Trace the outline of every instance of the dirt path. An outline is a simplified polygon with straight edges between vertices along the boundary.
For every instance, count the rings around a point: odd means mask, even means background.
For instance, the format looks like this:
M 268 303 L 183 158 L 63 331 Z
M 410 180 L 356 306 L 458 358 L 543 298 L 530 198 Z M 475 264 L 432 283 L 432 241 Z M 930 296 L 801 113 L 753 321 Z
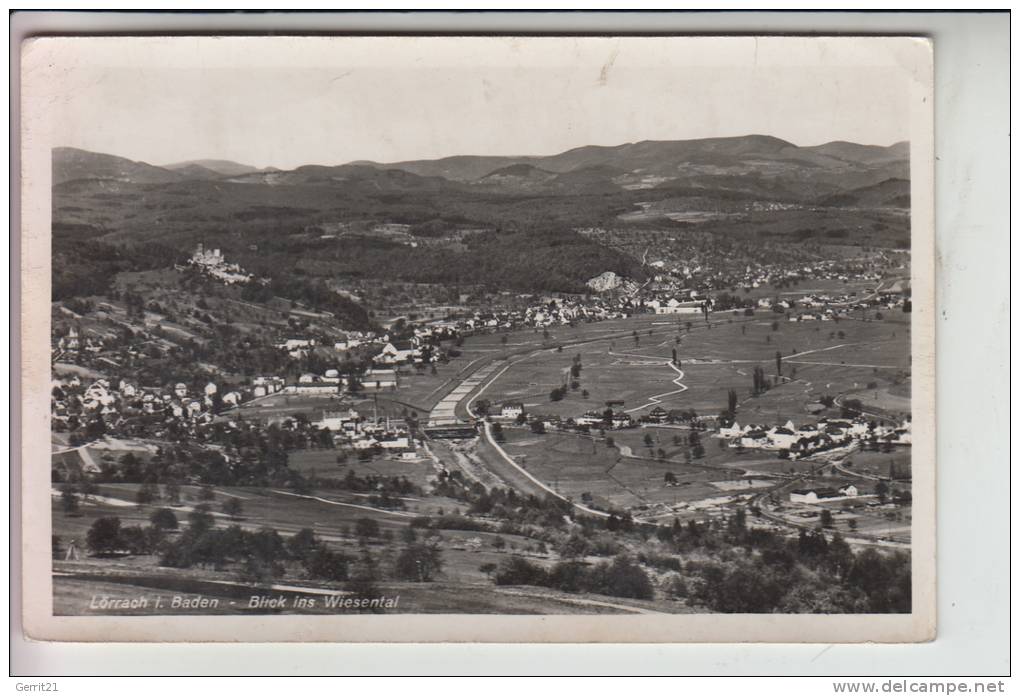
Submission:
M 342 502 L 327 499 L 316 496 L 300 494 L 274 489 L 269 489 L 274 493 L 281 495 L 295 497 L 317 501 L 327 504 L 363 510 L 371 512 L 395 516 L 405 518 L 415 518 L 417 514 L 400 511 L 388 510 L 387 509 Z
M 536 591 L 497 589 L 496 593 L 531 598 L 550 600 L 583 606 L 601 607 L 610 608 L 630 613 L 645 614 L 660 614 L 665 612 L 658 612 L 654 610 L 606 601 L 589 599 L 581 597 L 572 597 L 552 594 Z

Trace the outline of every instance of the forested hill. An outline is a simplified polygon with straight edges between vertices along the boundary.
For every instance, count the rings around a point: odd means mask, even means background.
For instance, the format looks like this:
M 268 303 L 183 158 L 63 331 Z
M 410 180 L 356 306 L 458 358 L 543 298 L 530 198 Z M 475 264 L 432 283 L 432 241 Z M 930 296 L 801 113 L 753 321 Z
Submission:
M 517 290 L 580 292 L 588 279 L 607 271 L 641 281 L 647 273 L 635 258 L 578 230 L 607 227 L 622 235 L 635 226 L 681 229 L 697 223 L 699 230 L 721 235 L 749 235 L 766 223 L 773 237 L 804 233 L 855 241 L 862 207 L 876 211 L 868 222 L 866 243 L 880 246 L 902 237 L 909 204 L 909 151 L 906 143 L 885 147 L 839 142 L 804 148 L 776 138 L 756 136 L 685 141 L 647 141 L 611 147 L 586 147 L 539 158 L 461 157 L 386 165 L 359 163 L 333 166 L 307 165 L 290 171 L 258 170 L 231 162 L 199 160 L 161 167 L 104 154 L 59 147 L 53 151 L 55 253 L 69 260 L 59 287 L 76 286 L 75 275 L 87 277 L 107 246 L 143 265 L 132 250 L 152 242 L 171 251 L 156 258 L 188 253 L 200 242 L 223 249 L 231 258 L 268 277 L 298 269 L 311 279 L 376 278 Z M 95 253 L 73 255 L 86 238 Z

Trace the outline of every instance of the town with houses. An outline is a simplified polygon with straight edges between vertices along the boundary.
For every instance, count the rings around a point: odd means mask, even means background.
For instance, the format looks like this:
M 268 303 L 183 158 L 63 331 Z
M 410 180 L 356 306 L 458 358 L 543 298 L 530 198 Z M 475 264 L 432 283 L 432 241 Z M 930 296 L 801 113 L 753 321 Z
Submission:
M 415 459 L 426 436 L 423 430 L 349 408 L 334 408 L 347 397 L 397 392 L 403 375 L 420 374 L 448 356 L 443 346 L 460 345 L 466 337 L 519 330 L 541 330 L 648 314 L 684 315 L 705 320 L 721 311 L 711 282 L 698 283 L 698 289 L 678 288 L 677 277 L 688 281 L 704 269 L 677 268 L 668 274 L 660 274 L 644 287 L 631 287 L 628 292 L 550 297 L 514 310 L 480 311 L 417 323 L 404 323 L 400 338 L 385 331 L 347 331 L 330 334 L 283 334 L 273 346 L 296 363 L 322 348 L 334 355 L 337 366 L 317 372 L 255 375 L 244 381 L 211 380 L 144 385 L 126 375 L 88 379 L 71 370 L 53 378 L 52 415 L 54 431 L 73 433 L 72 445 L 94 433 L 117 436 L 146 432 L 137 425 L 143 421 L 157 438 L 170 432 L 184 433 L 200 442 L 202 430 L 251 427 L 239 413 L 244 407 L 274 396 L 322 397 L 304 428 L 325 432 L 335 446 Z M 686 411 L 657 406 L 636 417 L 622 410 L 623 402 L 608 401 L 605 410 L 595 409 L 564 417 L 511 401 L 494 405 L 482 400 L 471 425 L 476 433 L 483 419 L 562 432 L 591 432 L 679 424 L 711 432 L 733 450 L 760 450 L 793 460 L 829 453 L 844 456 L 865 444 L 910 445 L 910 422 L 886 423 L 859 415 L 851 420 L 823 417 L 812 423 L 763 425 L 721 421 L 715 416 L 698 416 Z M 880 273 L 867 273 L 855 279 L 876 286 L 846 293 L 810 293 L 783 300 L 765 296 L 743 302 L 739 312 L 728 294 L 723 309 L 742 317 L 783 315 L 788 322 L 834 321 L 865 312 L 902 310 L 909 301 L 902 292 L 879 292 Z M 103 331 L 82 331 L 75 322 L 61 321 L 54 331 L 53 363 L 110 371 L 118 364 L 106 354 Z M 207 249 L 200 243 L 186 266 L 177 266 L 178 273 L 193 268 L 212 280 L 228 286 L 258 281 L 237 264 L 228 262 L 220 249 Z M 831 262 L 784 271 L 781 278 L 848 280 Z M 776 281 L 776 270 L 752 271 L 750 265 L 736 282 L 754 288 Z M 591 285 L 617 287 L 610 272 L 593 281 Z M 265 423 L 295 428 L 294 418 L 274 417 Z M 652 262 L 651 266 L 664 271 L 664 262 Z M 423 425 L 454 425 L 450 421 Z
M 676 180 L 680 159 L 649 172 L 637 163 L 622 177 L 611 168 L 560 172 L 518 163 L 483 174 L 467 169 L 451 179 L 365 164 L 226 174 L 202 184 L 157 171 L 163 182 L 117 182 L 129 195 L 108 206 L 105 171 L 128 171 L 122 159 L 68 148 L 66 183 L 55 186 L 50 400 L 54 610 L 63 616 L 86 613 L 81 597 L 146 591 L 220 597 L 223 613 L 259 613 L 231 607 L 228 600 L 269 587 L 289 598 L 403 596 L 408 612 L 904 613 L 911 610 L 912 470 L 930 463 L 912 461 L 910 205 L 899 146 L 856 166 L 853 185 L 833 184 L 847 169 L 844 152 L 784 160 L 793 144 L 750 135 L 725 162 L 766 146 L 778 176 L 797 176 L 773 191 L 757 176 Z M 816 176 L 803 162 L 829 162 L 835 173 L 815 189 L 799 178 Z M 99 178 L 81 180 L 81 161 L 91 162 Z M 212 215 L 203 190 L 223 209 Z M 714 141 L 698 157 L 719 155 Z

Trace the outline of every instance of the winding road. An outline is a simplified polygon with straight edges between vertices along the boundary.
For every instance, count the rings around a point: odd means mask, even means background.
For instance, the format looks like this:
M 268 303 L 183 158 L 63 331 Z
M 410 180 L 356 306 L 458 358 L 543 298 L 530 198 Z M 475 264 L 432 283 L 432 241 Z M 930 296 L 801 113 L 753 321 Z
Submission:
M 644 355 L 629 353 L 618 353 L 613 351 L 609 351 L 609 355 L 613 355 L 618 357 L 629 356 L 637 356 L 645 359 L 642 365 L 662 365 L 667 366 L 674 370 L 678 376 L 671 382 L 679 387 L 678 389 L 650 396 L 645 404 L 626 410 L 625 413 L 633 413 L 662 403 L 664 399 L 687 391 L 688 387 L 681 382 L 685 373 L 670 360 L 656 360 Z

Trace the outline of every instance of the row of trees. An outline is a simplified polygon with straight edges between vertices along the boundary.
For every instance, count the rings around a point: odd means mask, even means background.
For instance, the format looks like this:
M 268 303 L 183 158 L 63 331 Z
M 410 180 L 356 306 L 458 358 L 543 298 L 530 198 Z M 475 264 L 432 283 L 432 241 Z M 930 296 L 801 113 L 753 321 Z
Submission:
M 694 558 L 678 566 L 673 556 L 668 564 L 657 564 L 664 570 L 677 571 L 667 593 L 719 612 L 743 612 L 906 613 L 911 610 L 910 555 L 899 552 L 881 552 L 870 548 L 855 554 L 839 533 L 828 536 L 820 529 L 810 531 L 802 530 L 796 539 L 789 539 L 780 533 L 747 525 L 747 511 L 739 508 L 732 516 L 707 523 L 689 522 L 685 525 L 677 521 L 670 527 L 658 527 L 655 535 L 677 554 Z M 757 508 L 749 511 L 757 516 Z
M 214 519 L 207 507 L 199 506 L 188 515 L 188 524 L 174 539 L 169 536 L 178 530 L 180 524 L 173 510 L 161 508 L 152 513 L 149 526 L 123 526 L 118 516 L 99 517 L 89 529 L 86 540 L 89 550 L 99 556 L 128 554 L 145 555 L 159 553 L 161 565 L 178 568 L 197 567 L 218 570 L 234 567 L 240 580 L 252 583 L 263 583 L 285 575 L 289 566 L 298 566 L 308 579 L 355 583 L 355 589 L 365 590 L 367 585 L 379 579 L 378 566 L 363 542 L 360 559 L 356 559 L 332 549 L 318 538 L 310 528 L 304 528 L 286 540 L 274 530 L 265 528 L 252 532 L 236 526 L 216 528 Z M 407 527 L 403 536 L 404 545 L 394 558 L 391 574 L 394 579 L 429 583 L 441 574 L 444 563 L 441 550 L 435 539 L 418 540 L 413 529 Z M 363 540 L 379 536 L 378 523 L 368 517 L 358 521 L 358 535 Z M 59 547 L 59 539 L 54 539 L 55 549 Z
M 610 561 L 590 565 L 572 560 L 560 562 L 548 570 L 542 566 L 517 556 L 507 558 L 491 571 L 495 585 L 533 585 L 547 587 L 571 593 L 588 592 L 616 597 L 640 599 L 653 599 L 654 589 L 648 574 L 627 555 L 618 555 Z

